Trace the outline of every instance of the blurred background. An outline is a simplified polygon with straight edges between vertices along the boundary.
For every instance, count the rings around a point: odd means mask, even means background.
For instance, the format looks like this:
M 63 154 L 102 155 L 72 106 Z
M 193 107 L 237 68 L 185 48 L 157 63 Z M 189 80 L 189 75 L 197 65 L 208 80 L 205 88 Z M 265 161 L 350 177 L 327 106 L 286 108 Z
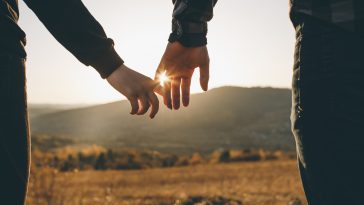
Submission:
M 76 205 L 83 204 L 179 204 L 183 205 L 196 204 L 287 204 L 296 205 L 305 204 L 295 160 L 295 146 L 289 122 L 291 98 L 290 87 L 293 61 L 294 31 L 288 16 L 288 0 L 268 1 L 231 0 L 218 2 L 214 11 L 214 18 L 209 24 L 208 45 L 211 61 L 210 91 L 200 94 L 197 71 L 192 84 L 191 105 L 178 111 L 171 111 L 163 107 L 155 120 L 151 120 L 146 116 L 129 116 L 130 104 L 102 79 L 93 68 L 82 65 L 53 38 L 32 12 L 22 2 L 20 24 L 27 34 L 27 44 L 28 60 L 27 69 L 29 106 L 32 137 L 32 173 L 28 204 Z M 84 4 L 103 26 L 108 36 L 115 41 L 116 49 L 128 66 L 152 78 L 164 51 L 171 28 L 171 15 L 173 7 L 171 0 L 110 0 L 106 2 L 94 0 L 83 0 Z
M 289 88 L 291 83 L 291 69 L 293 61 L 294 35 L 294 30 L 288 17 L 288 0 L 271 1 L 267 0 L 254 1 L 244 0 L 219 1 L 214 10 L 215 16 L 209 25 L 208 44 L 211 60 L 211 76 L 210 87 L 218 87 L 227 85 L 248 86 L 270 86 L 284 88 Z M 38 20 L 31 10 L 21 3 L 21 8 L 20 24 L 27 34 L 28 68 L 28 94 L 30 103 L 82 104 L 110 102 L 120 99 L 120 95 L 111 89 L 91 67 L 87 68 L 79 62 L 55 40 Z M 156 68 L 164 51 L 171 28 L 171 15 L 173 7 L 171 0 L 156 0 L 152 1 L 138 0 L 109 0 L 107 3 L 95 0 L 83 0 L 84 3 L 90 11 L 103 26 L 108 36 L 115 41 L 116 49 L 127 65 L 144 74 L 153 77 Z M 195 93 L 200 91 L 198 81 L 194 80 L 192 89 Z

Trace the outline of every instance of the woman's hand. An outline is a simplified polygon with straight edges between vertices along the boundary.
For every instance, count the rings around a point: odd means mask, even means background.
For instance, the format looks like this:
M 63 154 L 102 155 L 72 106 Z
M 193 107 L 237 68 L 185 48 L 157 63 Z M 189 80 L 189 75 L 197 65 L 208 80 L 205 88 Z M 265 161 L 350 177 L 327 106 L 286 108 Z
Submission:
M 154 118 L 157 113 L 159 109 L 159 101 L 156 95 L 153 91 L 158 84 L 154 81 L 148 77 L 141 74 L 131 69 L 124 65 L 122 65 L 114 71 L 107 79 L 110 85 L 126 97 L 129 101 L 131 105 L 132 109 L 130 114 L 135 115 L 133 114 L 141 115 L 145 114 L 151 105 L 150 118 Z

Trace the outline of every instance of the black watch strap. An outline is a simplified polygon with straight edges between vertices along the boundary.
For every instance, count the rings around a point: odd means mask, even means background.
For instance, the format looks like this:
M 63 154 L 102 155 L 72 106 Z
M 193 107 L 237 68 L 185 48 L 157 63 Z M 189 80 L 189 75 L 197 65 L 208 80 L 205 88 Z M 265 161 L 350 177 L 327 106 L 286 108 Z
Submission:
M 173 18 L 172 23 L 172 32 L 169 38 L 169 41 L 172 42 L 178 41 L 179 42 L 183 45 L 187 47 L 197 47 L 202 46 L 207 44 L 207 38 L 206 40 L 207 30 L 207 24 L 206 22 L 200 23 L 202 22 L 191 22 L 181 21 L 177 19 Z

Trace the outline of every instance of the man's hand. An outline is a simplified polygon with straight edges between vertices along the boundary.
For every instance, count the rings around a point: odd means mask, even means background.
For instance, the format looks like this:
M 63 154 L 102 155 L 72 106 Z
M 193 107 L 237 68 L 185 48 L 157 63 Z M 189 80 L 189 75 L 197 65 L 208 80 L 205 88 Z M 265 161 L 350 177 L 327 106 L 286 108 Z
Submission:
M 159 109 L 159 101 L 153 90 L 156 86 L 156 83 L 151 79 L 129 68 L 124 65 L 122 65 L 113 72 L 107 79 L 110 85 L 126 97 L 130 102 L 132 109 L 130 114 L 135 115 L 133 114 L 141 115 L 145 114 L 148 110 L 151 105 L 151 109 L 150 118 L 154 118 L 157 113 Z
M 163 87 L 158 87 L 157 92 L 162 95 L 163 95 L 164 103 L 168 108 L 172 109 L 172 104 L 174 109 L 179 109 L 180 105 L 181 91 L 182 93 L 182 101 L 184 106 L 189 106 L 190 91 L 191 79 L 195 68 L 200 67 L 200 82 L 201 88 L 206 92 L 208 88 L 209 74 L 209 58 L 208 51 L 206 46 L 198 47 L 185 47 L 177 42 L 168 44 L 164 54 L 158 67 L 155 78 L 158 81 L 161 74 L 165 72 L 169 79 L 169 80 L 164 82 Z

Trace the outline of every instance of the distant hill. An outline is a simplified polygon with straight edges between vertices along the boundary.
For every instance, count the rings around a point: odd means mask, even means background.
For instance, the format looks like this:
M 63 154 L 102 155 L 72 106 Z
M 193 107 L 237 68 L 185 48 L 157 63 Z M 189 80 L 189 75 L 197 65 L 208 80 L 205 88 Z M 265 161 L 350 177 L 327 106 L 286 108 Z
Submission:
M 29 112 L 30 116 L 29 115 L 30 119 L 37 117 L 41 115 L 58 112 L 75 108 L 85 107 L 85 105 L 73 105 L 55 104 L 29 104 L 28 107 Z
M 167 110 L 162 103 L 160 111 L 155 120 L 151 120 L 146 116 L 129 116 L 130 106 L 127 101 L 123 101 L 83 108 L 41 114 L 31 119 L 32 132 L 66 136 L 90 143 L 96 143 L 107 147 L 118 148 L 127 147 L 152 149 L 165 152 L 180 153 L 190 153 L 196 151 L 202 153 L 208 153 L 215 149 L 224 148 L 228 149 L 257 148 L 294 150 L 294 141 L 290 129 L 290 118 L 291 94 L 289 89 L 262 88 L 223 87 L 210 90 L 206 93 L 192 95 L 190 107 L 174 111 Z

